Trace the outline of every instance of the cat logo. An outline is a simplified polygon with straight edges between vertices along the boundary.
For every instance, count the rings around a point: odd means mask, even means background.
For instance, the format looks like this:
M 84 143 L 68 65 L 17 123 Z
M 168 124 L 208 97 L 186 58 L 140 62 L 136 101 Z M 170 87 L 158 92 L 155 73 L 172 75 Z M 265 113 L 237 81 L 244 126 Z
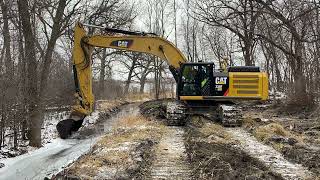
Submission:
M 127 48 L 128 46 L 128 41 L 118 41 L 118 47 L 123 47 Z
M 128 48 L 133 44 L 133 40 L 119 40 L 115 41 L 112 41 L 110 45 L 113 46 L 123 48 Z
M 227 77 L 216 77 L 215 80 L 215 84 L 223 85 L 227 84 Z

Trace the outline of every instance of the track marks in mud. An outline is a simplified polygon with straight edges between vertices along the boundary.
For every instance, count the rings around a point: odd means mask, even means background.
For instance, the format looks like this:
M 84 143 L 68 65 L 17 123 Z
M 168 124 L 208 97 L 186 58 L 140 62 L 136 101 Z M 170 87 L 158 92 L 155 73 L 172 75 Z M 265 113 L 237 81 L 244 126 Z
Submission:
M 286 179 L 306 179 L 312 177 L 312 173 L 302 166 L 298 164 L 292 163 L 288 161 L 277 151 L 271 147 L 263 144 L 260 142 L 250 134 L 244 130 L 240 128 L 227 128 L 227 132 L 231 134 L 234 139 L 240 142 L 239 146 L 247 153 L 251 156 L 258 159 L 259 161 L 263 162 L 266 166 L 270 167 L 271 171 L 272 171 L 280 175 Z
M 188 158 L 191 168 L 191 178 L 194 179 L 234 179 L 266 179 L 270 180 L 283 179 L 277 175 L 273 173 L 262 163 L 256 159 L 250 156 L 240 148 L 236 146 L 239 142 L 232 139 L 232 136 L 227 132 L 225 128 L 218 124 L 212 123 L 212 122 L 200 117 L 193 117 L 190 123 L 186 129 L 185 140 Z
M 166 132 L 160 141 L 155 150 L 155 158 L 151 167 L 151 178 L 154 179 L 190 179 L 190 171 L 187 160 L 187 154 L 184 152 L 186 151 L 184 143 L 184 129 L 181 127 L 177 127 L 169 126 Z

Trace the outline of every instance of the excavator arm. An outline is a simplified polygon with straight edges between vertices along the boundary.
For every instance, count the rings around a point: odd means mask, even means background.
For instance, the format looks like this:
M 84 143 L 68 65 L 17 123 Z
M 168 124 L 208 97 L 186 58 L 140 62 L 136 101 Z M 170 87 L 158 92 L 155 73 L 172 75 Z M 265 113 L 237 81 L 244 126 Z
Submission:
M 140 52 L 151 54 L 156 56 L 162 59 L 167 61 L 170 67 L 171 71 L 177 70 L 180 66 L 180 64 L 185 63 L 186 59 L 182 53 L 170 42 L 163 38 L 156 36 L 143 36 L 139 35 L 119 36 L 114 35 L 110 36 L 104 35 L 98 35 L 88 36 L 86 31 L 81 23 L 77 23 L 74 31 L 75 35 L 74 43 L 73 56 L 74 72 L 76 88 L 76 96 L 79 100 L 79 104 L 73 109 L 78 112 L 83 114 L 88 115 L 92 112 L 93 108 L 94 98 L 92 91 L 92 64 L 91 55 L 94 47 L 109 48 L 127 51 Z

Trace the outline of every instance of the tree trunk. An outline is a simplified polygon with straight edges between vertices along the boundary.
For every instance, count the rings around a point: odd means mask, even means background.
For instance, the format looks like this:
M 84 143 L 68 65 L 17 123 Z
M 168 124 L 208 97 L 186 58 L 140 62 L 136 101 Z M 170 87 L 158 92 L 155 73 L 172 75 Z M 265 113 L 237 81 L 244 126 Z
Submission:
M 43 63 L 42 64 L 42 69 L 40 83 L 40 91 L 39 95 L 40 99 L 43 97 L 45 89 L 46 89 L 48 78 L 50 72 L 49 71 L 52 60 L 52 56 L 57 39 L 60 37 L 60 29 L 62 24 L 61 23 L 64 14 L 64 10 L 66 6 L 66 0 L 59 0 L 57 11 L 53 20 L 53 25 L 51 34 L 46 51 Z
M 291 63 L 293 71 L 294 87 L 294 91 L 292 99 L 293 102 L 302 105 L 306 104 L 310 104 L 310 103 L 307 96 L 306 87 L 306 81 L 305 76 L 303 72 L 303 64 L 302 51 L 303 45 L 301 41 L 297 40 L 295 40 L 295 49 L 294 47 L 295 52 L 294 57 L 292 60 L 296 62 L 292 63 Z
M 8 12 L 8 6 L 7 8 L 8 3 L 3 0 L 1 0 L 0 3 L 1 3 L 1 7 L 3 18 L 3 37 L 5 52 L 5 60 L 6 74 L 6 78 L 11 80 L 13 79 L 14 71 L 14 65 L 11 56 L 11 46 L 10 48 L 11 41 L 9 29 Z
M 100 68 L 99 86 L 99 98 L 101 98 L 102 97 L 105 90 L 104 82 L 105 78 L 105 74 L 106 60 L 106 49 L 103 49 L 103 52 L 101 60 L 100 58 L 101 63 Z
M 21 119 L 22 117 L 21 124 L 21 136 L 23 140 L 26 140 L 27 139 L 26 135 L 28 126 L 28 118 L 26 106 L 28 103 L 28 95 L 26 92 L 27 83 L 26 62 L 24 52 L 25 52 L 23 44 L 23 39 L 22 26 L 20 21 L 19 23 L 19 40 L 18 44 L 19 52 L 19 57 L 18 68 L 19 78 L 18 82 L 19 92 L 20 94 L 18 95 L 21 101 Z
M 160 91 L 160 85 L 159 81 L 160 83 L 159 74 L 159 61 L 157 57 L 154 57 L 154 66 L 155 80 L 154 78 L 155 82 L 155 99 L 159 99 Z
M 176 0 L 173 1 L 174 16 L 174 22 L 175 36 L 175 46 L 177 47 L 178 42 L 177 41 L 177 13 L 176 4 Z
M 148 59 L 146 66 L 145 66 L 143 71 L 142 72 L 140 80 L 140 94 L 144 93 L 145 84 L 147 79 L 148 74 L 150 73 L 149 68 L 149 67 L 151 63 L 151 59 Z
M 4 107 L 5 109 L 3 102 L 1 102 L 1 110 L 0 125 L 0 150 L 4 141 L 4 126 L 5 122 L 4 124 L 5 117 L 5 114 Z M 3 93 L 1 97 L 2 99 L 4 98 L 4 94 Z
M 143 72 L 140 79 L 140 90 L 139 91 L 141 95 L 142 93 L 143 95 L 145 86 L 147 74 L 144 72 Z
M 278 60 L 276 56 L 276 53 L 274 52 L 273 51 L 272 56 L 273 63 L 276 79 L 276 87 L 277 91 L 282 91 L 282 81 L 281 74 L 279 68 Z M 272 48 L 274 48 L 273 46 Z
M 127 95 L 129 91 L 129 87 L 131 82 L 132 77 L 134 68 L 135 68 L 137 59 L 136 55 L 134 55 L 132 60 L 132 64 L 129 70 L 128 76 L 125 84 L 125 88 L 124 91 L 125 95 Z
M 243 54 L 245 62 L 245 66 L 254 66 L 253 57 L 252 59 L 253 55 L 252 48 L 253 44 L 252 46 L 252 42 L 248 37 L 248 39 L 247 38 L 243 39 L 244 43 L 243 41 L 244 44 L 243 49 L 242 47 L 243 53 Z
M 28 101 L 29 105 L 28 106 L 28 110 L 30 114 L 30 126 L 29 137 L 30 141 L 29 144 L 30 146 L 39 147 L 41 146 L 41 121 L 35 117 L 37 117 L 37 103 L 38 95 L 37 84 L 38 80 L 37 75 L 37 65 L 35 45 L 34 43 L 35 39 L 32 28 L 30 19 L 30 15 L 28 6 L 28 2 L 25 0 L 19 0 L 18 3 L 19 14 L 22 25 L 25 42 L 25 47 L 29 47 L 25 55 L 27 62 L 28 60 L 27 67 L 27 77 L 28 81 L 27 86 Z

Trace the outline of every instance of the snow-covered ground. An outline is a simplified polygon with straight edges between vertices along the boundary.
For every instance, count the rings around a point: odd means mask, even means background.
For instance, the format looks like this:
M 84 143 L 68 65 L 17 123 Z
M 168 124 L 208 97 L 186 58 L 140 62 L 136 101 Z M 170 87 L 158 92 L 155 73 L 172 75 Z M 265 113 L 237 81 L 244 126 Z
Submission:
M 56 125 L 60 120 L 65 119 L 68 115 L 67 110 L 62 112 L 54 112 L 46 113 L 45 116 L 42 135 L 44 147 L 38 149 L 27 146 L 26 145 L 25 149 L 28 153 L 12 158 L 4 158 L 0 160 L 4 167 L 0 169 L 0 179 L 42 179 L 49 174 L 56 173 L 60 171 L 63 166 L 68 164 L 72 162 L 78 158 L 78 157 L 87 152 L 96 141 L 97 137 L 82 140 L 74 139 L 63 140 L 59 138 L 56 129 Z M 84 125 L 87 126 L 96 122 L 99 116 L 99 112 L 95 112 L 91 114 L 93 115 L 86 117 Z M 2 152 L 7 151 L 11 153 L 17 153 L 12 150 L 8 149 L 3 149 Z
M 42 144 L 45 145 L 51 142 L 55 139 L 59 137 L 58 136 L 56 129 L 56 125 L 60 120 L 64 119 L 68 116 L 69 112 L 67 111 L 62 111 L 58 112 L 48 111 L 50 112 L 45 112 L 44 119 L 44 121 L 42 131 Z M 19 143 L 19 150 L 14 150 L 13 145 L 13 130 L 9 129 L 7 129 L 5 134 L 4 145 L 5 146 L 1 147 L 0 154 L 0 161 L 6 158 L 19 155 L 25 152 L 30 152 L 35 150 L 38 148 L 35 148 L 28 146 L 29 141 L 23 140 L 19 140 L 18 145 Z
M 36 150 L 20 156 L 13 158 L 9 158 L 1 162 L 6 166 L 0 169 L 0 179 L 6 180 L 15 179 L 30 179 L 34 180 L 39 179 L 43 179 L 49 175 L 57 173 L 62 170 L 62 168 L 71 163 L 83 154 L 89 151 L 91 147 L 95 144 L 97 138 L 85 139 L 84 140 L 72 139 L 64 140 L 60 139 L 56 139 L 42 148 Z
M 46 146 L 46 144 L 50 143 L 56 139 L 59 138 L 58 135 L 56 128 L 57 123 L 62 120 L 67 118 L 69 114 L 69 111 L 62 111 L 58 112 L 46 112 L 44 116 L 44 121 L 42 129 L 42 145 Z M 22 154 L 26 152 L 31 152 L 37 149 L 37 148 L 32 147 L 28 146 L 29 141 L 19 141 L 19 150 L 15 150 L 13 147 L 13 136 L 11 135 L 7 135 L 6 137 L 5 135 L 4 146 L 1 148 L 0 153 L 0 161 L 4 159 L 8 158 L 12 156 L 17 156 Z M 83 127 L 93 126 L 91 125 L 95 124 L 99 116 L 99 111 L 94 111 L 90 116 L 86 117 L 85 122 L 84 120 Z M 7 130 L 6 134 L 12 134 L 14 133 L 10 131 L 12 130 Z
M 270 90 L 269 93 L 269 98 L 277 100 L 282 100 L 286 98 L 287 98 L 287 97 L 286 93 L 272 90 Z
M 63 168 L 77 159 L 82 155 L 88 152 L 98 139 L 105 132 L 110 131 L 114 123 L 120 118 L 131 113 L 134 106 L 138 105 L 134 105 L 130 104 L 123 107 L 121 111 L 117 114 L 108 119 L 104 122 L 98 123 L 96 128 L 100 128 L 97 133 L 92 136 L 83 136 L 86 138 L 80 138 L 73 136 L 77 138 L 71 139 L 63 140 L 59 138 L 55 138 L 53 134 L 57 133 L 53 129 L 52 131 L 48 130 L 48 136 L 51 132 L 52 137 L 44 147 L 34 150 L 30 151 L 23 155 L 12 158 L 9 158 L 0 160 L 0 164 L 3 163 L 4 167 L 0 169 L 0 180 L 23 179 L 44 179 L 44 177 L 50 177 L 55 174 L 62 170 Z M 99 118 L 99 112 L 97 111 L 92 114 L 93 115 L 86 117 L 84 125 L 87 126 L 92 126 Z M 51 122 L 54 129 L 56 123 L 52 122 Z M 101 132 L 101 127 L 103 127 Z

